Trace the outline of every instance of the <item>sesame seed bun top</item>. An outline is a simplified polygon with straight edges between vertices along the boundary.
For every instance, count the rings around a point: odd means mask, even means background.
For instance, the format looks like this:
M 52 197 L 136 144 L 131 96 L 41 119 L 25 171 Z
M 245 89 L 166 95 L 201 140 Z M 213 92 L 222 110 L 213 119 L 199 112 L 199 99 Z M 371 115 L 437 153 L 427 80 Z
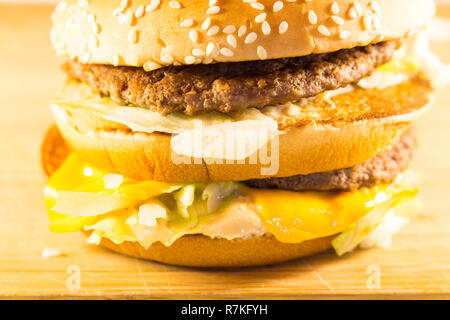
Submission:
M 53 15 L 52 42 L 59 55 L 64 55 L 85 63 L 92 63 L 143 67 L 149 71 L 165 66 L 201 63 L 229 62 L 283 58 L 335 51 L 390 39 L 402 38 L 423 28 L 434 14 L 435 7 L 432 0 L 415 0 L 413 6 L 409 0 L 335 0 L 177 0 L 64 0 L 59 3 Z

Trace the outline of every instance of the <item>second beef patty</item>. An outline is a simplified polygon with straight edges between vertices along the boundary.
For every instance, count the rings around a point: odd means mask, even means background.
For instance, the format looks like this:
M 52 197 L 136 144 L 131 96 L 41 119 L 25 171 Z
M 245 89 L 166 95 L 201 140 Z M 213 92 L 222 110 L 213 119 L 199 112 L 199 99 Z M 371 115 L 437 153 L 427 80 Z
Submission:
M 411 130 L 402 135 L 398 142 L 388 150 L 361 164 L 349 168 L 305 175 L 300 175 L 282 178 L 270 178 L 245 181 L 244 183 L 255 188 L 265 188 L 280 189 L 296 191 L 353 191 L 363 187 L 369 187 L 377 184 L 386 183 L 391 183 L 396 179 L 398 175 L 408 167 L 411 161 L 416 144 L 415 135 Z

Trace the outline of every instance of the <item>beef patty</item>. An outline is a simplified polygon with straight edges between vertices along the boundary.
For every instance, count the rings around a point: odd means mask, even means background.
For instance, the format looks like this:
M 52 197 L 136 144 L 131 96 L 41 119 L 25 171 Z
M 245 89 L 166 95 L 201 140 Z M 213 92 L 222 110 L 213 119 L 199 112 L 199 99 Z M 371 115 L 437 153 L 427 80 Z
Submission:
M 350 168 L 305 175 L 300 175 L 283 178 L 271 178 L 245 181 L 244 183 L 255 188 L 262 188 L 281 189 L 297 191 L 353 191 L 363 187 L 367 187 L 382 183 L 390 183 L 394 181 L 398 175 L 408 167 L 412 158 L 416 143 L 415 135 L 410 130 L 402 135 L 398 142 L 388 150 L 363 163 Z
M 172 66 L 148 72 L 140 68 L 103 65 L 82 64 L 74 61 L 67 62 L 63 67 L 70 77 L 89 84 L 92 88 L 122 105 L 133 104 L 166 114 L 176 111 L 181 111 L 188 115 L 192 115 L 205 111 L 216 110 L 224 112 L 252 107 L 261 107 L 278 103 L 283 103 L 317 95 L 323 91 L 336 89 L 357 81 L 373 72 L 376 67 L 389 61 L 398 45 L 398 41 L 388 41 L 361 47 L 346 49 L 331 53 L 310 55 L 305 57 L 287 58 L 271 60 L 184 66 Z

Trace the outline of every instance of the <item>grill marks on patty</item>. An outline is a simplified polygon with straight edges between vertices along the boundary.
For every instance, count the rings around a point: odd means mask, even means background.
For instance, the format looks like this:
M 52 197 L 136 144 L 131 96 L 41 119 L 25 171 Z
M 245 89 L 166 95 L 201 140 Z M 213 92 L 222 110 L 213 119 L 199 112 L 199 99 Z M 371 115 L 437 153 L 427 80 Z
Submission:
M 83 64 L 73 61 L 66 62 L 63 67 L 69 76 L 90 85 L 93 89 L 123 105 L 133 104 L 166 114 L 176 111 L 181 111 L 188 115 L 214 110 L 225 112 L 252 107 L 261 107 L 272 104 L 283 103 L 317 95 L 324 91 L 337 89 L 357 81 L 373 72 L 376 67 L 390 61 L 398 44 L 396 40 L 343 50 L 331 53 L 310 55 L 305 57 L 287 58 L 273 60 L 186 66 L 173 66 L 147 72 L 141 68 Z
M 398 142 L 388 150 L 363 163 L 350 168 L 343 169 L 306 175 L 300 175 L 283 178 L 271 178 L 245 181 L 245 184 L 255 188 L 262 188 L 281 189 L 297 191 L 353 191 L 363 187 L 369 187 L 377 184 L 386 183 L 392 183 L 400 173 L 408 167 L 411 161 L 416 144 L 415 135 L 409 131 L 404 133 Z

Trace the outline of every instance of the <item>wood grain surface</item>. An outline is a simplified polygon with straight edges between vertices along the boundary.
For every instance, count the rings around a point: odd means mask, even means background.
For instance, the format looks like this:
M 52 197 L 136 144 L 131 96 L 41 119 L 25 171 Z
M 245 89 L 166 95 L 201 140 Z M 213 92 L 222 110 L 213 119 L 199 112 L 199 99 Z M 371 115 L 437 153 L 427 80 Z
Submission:
M 395 237 L 391 248 L 360 251 L 338 258 L 331 252 L 301 260 L 270 267 L 229 270 L 207 270 L 173 267 L 125 257 L 87 244 L 81 234 L 53 234 L 48 230 L 43 198 L 43 188 L 46 180 L 39 163 L 39 151 L 41 139 L 52 121 L 48 104 L 65 79 L 59 68 L 60 61 L 55 56 L 49 43 L 50 15 L 52 8 L 48 6 L 0 6 L 0 255 L 0 298 L 190 298 L 368 298 L 450 298 L 450 87 L 439 89 L 433 110 L 419 121 L 420 145 L 413 167 L 421 176 L 421 195 L 425 203 L 424 214 L 408 225 Z M 450 43 L 433 43 L 433 49 L 450 64 Z M 43 248 L 59 248 L 64 256 L 44 259 L 41 255 Z M 450 8 L 440 8 L 439 14 L 450 17 Z M 380 276 L 379 286 L 373 280 L 378 271 Z M 80 282 L 73 281 L 79 270 Z

